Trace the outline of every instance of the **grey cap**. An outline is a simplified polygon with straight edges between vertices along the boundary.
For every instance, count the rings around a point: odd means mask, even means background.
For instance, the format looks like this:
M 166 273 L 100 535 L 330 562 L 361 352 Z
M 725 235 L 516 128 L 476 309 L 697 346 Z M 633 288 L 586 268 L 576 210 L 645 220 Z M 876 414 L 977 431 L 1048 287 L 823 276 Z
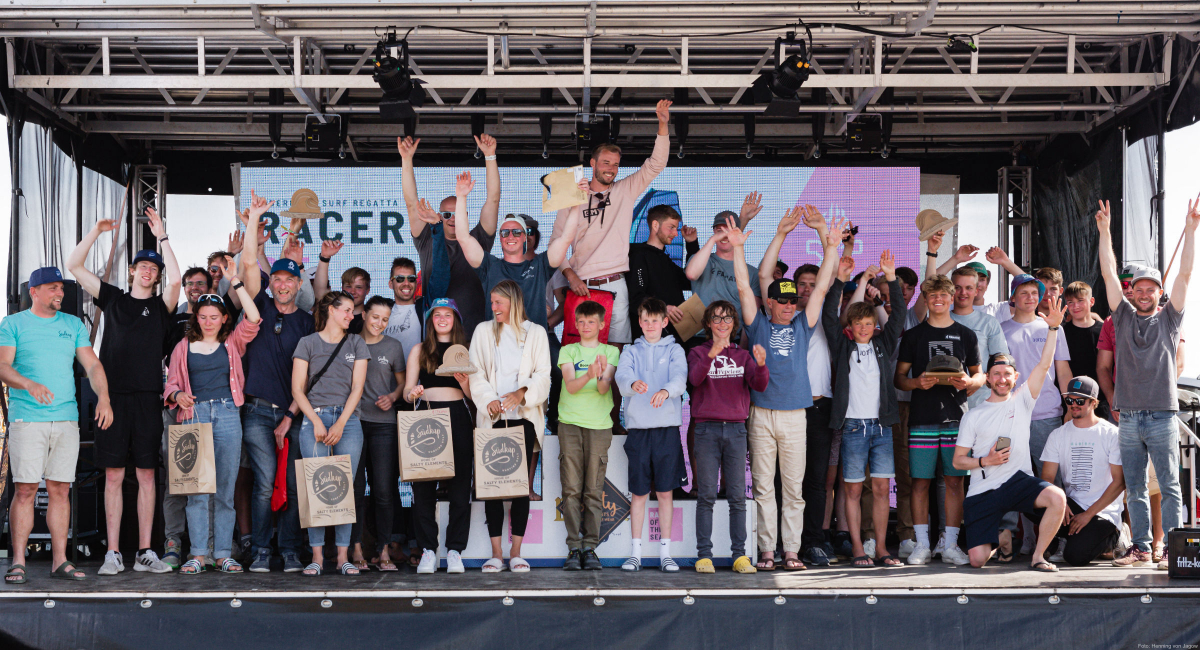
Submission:
M 1140 267 L 1135 270 L 1131 279 L 1131 284 L 1136 284 L 1139 280 L 1146 279 L 1154 281 L 1162 289 L 1162 277 L 1160 272 L 1156 269 L 1148 267 Z
M 724 210 L 715 215 L 712 226 L 714 230 L 718 227 L 723 227 L 727 225 L 726 220 L 731 218 L 736 225 L 739 221 L 739 214 L 729 210 Z

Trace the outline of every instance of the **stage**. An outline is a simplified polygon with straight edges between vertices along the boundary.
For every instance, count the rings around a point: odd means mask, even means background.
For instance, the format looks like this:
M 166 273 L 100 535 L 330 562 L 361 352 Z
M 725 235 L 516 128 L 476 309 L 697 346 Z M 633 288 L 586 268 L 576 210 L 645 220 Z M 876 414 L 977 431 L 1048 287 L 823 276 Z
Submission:
M 1189 648 L 1200 639 L 1200 583 L 1173 579 L 1154 569 L 1119 569 L 1099 564 L 1044 575 L 1022 564 L 978 570 L 938 564 L 920 567 L 854 569 L 844 564 L 798 572 L 773 571 L 744 576 L 720 568 L 715 575 L 698 575 L 688 567 L 672 576 L 650 567 L 632 575 L 616 569 L 571 573 L 540 567 L 528 573 L 416 575 L 409 567 L 395 573 L 370 572 L 356 578 L 330 574 L 315 578 L 283 573 L 185 576 L 127 572 L 112 578 L 96 578 L 94 565 L 83 565 L 89 580 L 78 582 L 50 580 L 47 562 L 30 564 L 30 583 L 0 591 L 0 642 L 5 647 L 316 647 L 337 644 L 346 648 L 403 647 L 463 648 L 468 647 L 751 647 L 896 648 L 898 644 L 951 648 L 1021 647 L 1102 648 L 1151 646 Z

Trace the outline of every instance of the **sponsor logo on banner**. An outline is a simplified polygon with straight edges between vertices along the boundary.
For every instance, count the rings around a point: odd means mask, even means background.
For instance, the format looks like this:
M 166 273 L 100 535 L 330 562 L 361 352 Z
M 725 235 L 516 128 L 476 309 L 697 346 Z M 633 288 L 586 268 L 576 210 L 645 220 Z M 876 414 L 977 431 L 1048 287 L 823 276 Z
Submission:
M 347 495 L 351 485 L 349 477 L 341 468 L 331 464 L 317 468 L 312 477 L 312 489 L 315 496 L 326 505 L 334 505 L 340 503 Z
M 407 436 L 407 441 L 410 451 L 423 458 L 433 458 L 444 452 L 449 440 L 449 435 L 442 423 L 432 419 L 422 419 L 413 424 L 409 429 Z
M 599 543 L 604 543 L 612 532 L 618 528 L 630 515 L 631 500 L 606 478 L 602 494 L 601 509 L 601 519 L 599 535 Z M 562 498 L 556 498 L 557 521 L 562 521 Z
M 195 432 L 189 431 L 182 434 L 177 440 L 174 448 L 173 461 L 178 469 L 184 474 L 190 474 L 195 467 L 198 457 L 198 439 Z
M 521 449 L 509 439 L 504 437 L 497 437 L 487 442 L 484 446 L 482 454 L 482 462 L 495 476 L 508 476 L 517 471 L 521 463 Z

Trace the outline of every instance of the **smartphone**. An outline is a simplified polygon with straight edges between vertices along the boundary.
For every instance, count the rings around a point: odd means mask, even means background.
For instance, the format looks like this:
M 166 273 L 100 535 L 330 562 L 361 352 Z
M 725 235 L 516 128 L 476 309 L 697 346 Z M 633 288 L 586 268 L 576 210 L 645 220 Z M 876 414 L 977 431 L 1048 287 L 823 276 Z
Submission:
M 1011 443 L 1010 438 L 1006 437 L 999 437 L 996 444 L 996 451 L 1002 451 L 1010 447 Z

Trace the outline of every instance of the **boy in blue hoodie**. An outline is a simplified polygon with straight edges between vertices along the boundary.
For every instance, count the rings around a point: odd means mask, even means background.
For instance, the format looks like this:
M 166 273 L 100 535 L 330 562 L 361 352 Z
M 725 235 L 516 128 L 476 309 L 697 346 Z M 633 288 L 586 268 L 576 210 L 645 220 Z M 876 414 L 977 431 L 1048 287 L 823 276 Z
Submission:
M 677 572 L 680 566 L 669 556 L 673 508 L 673 491 L 687 482 L 680 436 L 682 396 L 685 390 L 688 370 L 685 352 L 672 335 L 662 334 L 668 323 L 666 304 L 661 299 L 649 297 L 638 306 L 638 319 L 643 335 L 622 352 L 614 379 L 622 394 L 630 396 L 626 411 L 627 437 L 624 447 L 628 460 L 628 486 L 632 494 L 631 519 L 633 537 L 631 555 L 621 568 L 627 571 L 638 571 L 641 566 L 641 536 L 651 487 L 656 493 L 659 511 L 660 549 L 660 569 L 665 572 Z

